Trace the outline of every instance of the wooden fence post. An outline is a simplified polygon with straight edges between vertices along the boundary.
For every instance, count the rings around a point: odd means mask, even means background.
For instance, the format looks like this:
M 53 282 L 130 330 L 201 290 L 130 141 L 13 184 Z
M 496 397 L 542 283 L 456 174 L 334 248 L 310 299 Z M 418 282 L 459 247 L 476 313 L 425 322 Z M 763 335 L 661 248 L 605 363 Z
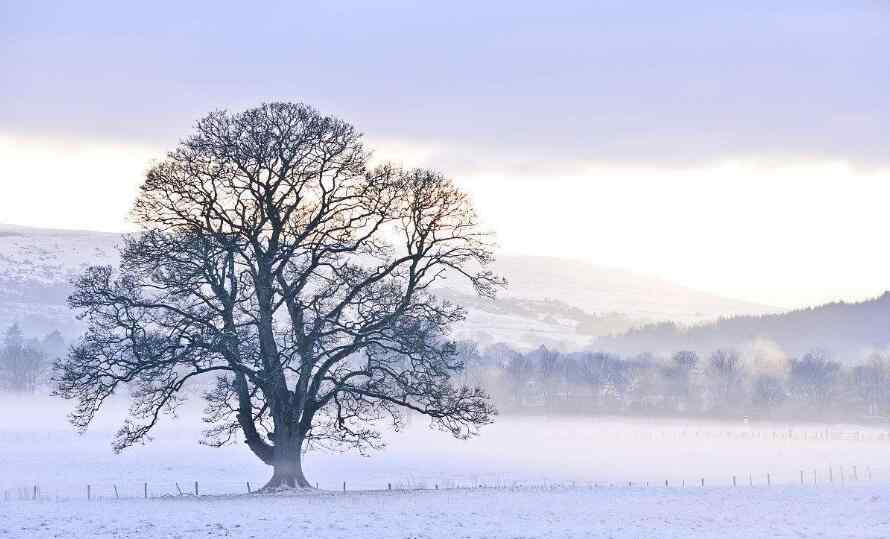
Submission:
M 705 482 L 704 478 L 701 478 L 701 486 L 703 489 Z
M 148 499 L 148 483 L 146 482 L 145 481 L 143 486 L 144 488 L 144 498 L 147 499 Z
M 804 483 L 804 472 L 802 469 L 800 472 L 800 482 L 802 486 Z
M 90 487 L 91 486 L 87 485 L 87 499 L 89 500 L 93 498 L 93 496 L 91 492 L 90 491 Z
M 346 492 L 346 483 L 344 480 L 343 485 L 343 492 Z
M 858 476 L 857 467 L 855 466 L 853 466 L 853 479 L 854 481 L 858 481 Z
M 113 485 L 113 489 L 115 494 L 115 498 L 118 499 L 119 499 L 119 493 L 116 485 L 117 484 Z
M 771 477 L 770 473 L 767 473 L 767 485 L 770 486 L 771 486 Z
M 249 494 L 253 492 L 252 491 L 251 486 L 249 481 L 246 482 L 247 488 L 247 490 Z
M 198 497 L 199 495 L 199 485 L 198 481 L 195 481 L 194 484 L 194 488 L 195 496 Z

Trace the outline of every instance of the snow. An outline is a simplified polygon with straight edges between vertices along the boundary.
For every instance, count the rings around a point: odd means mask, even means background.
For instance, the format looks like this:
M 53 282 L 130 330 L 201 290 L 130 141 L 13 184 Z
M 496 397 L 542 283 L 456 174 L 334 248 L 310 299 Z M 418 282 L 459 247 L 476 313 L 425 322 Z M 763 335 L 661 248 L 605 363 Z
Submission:
M 114 455 L 109 442 L 123 415 L 123 400 L 114 401 L 85 435 L 77 435 L 65 421 L 68 403 L 43 398 L 0 399 L 0 409 L 8 410 L 0 422 L 0 492 L 8 499 L 0 498 L 0 539 L 38 537 L 281 537 L 313 532 L 313 537 L 616 537 L 816 537 L 890 537 L 890 467 L 886 464 L 890 435 L 886 429 L 847 425 L 742 424 L 609 418 L 501 417 L 475 440 L 459 441 L 429 429 L 418 417 L 402 432 L 386 432 L 388 448 L 367 458 L 353 453 L 309 453 L 305 459 L 307 476 L 328 492 L 302 495 L 246 496 L 248 481 L 255 491 L 271 474 L 241 443 L 219 449 L 199 445 L 198 401 L 188 403 L 176 419 L 164 419 L 151 443 Z M 190 496 L 197 480 L 201 497 Z M 39 500 L 30 499 L 35 485 L 39 488 Z M 804 470 L 806 485 L 800 485 L 800 470 Z M 146 482 L 150 499 L 143 499 Z M 85 499 L 88 484 L 92 500 Z
M 640 538 L 863 537 L 890 537 L 890 516 L 886 513 L 890 492 L 886 484 L 845 487 L 663 488 L 462 489 L 458 490 L 344 493 L 119 500 L 16 501 L 0 504 L 0 538 L 44 538 L 67 537 L 102 538 L 232 537 L 237 538 L 306 537 L 335 538 L 550 538 Z
M 572 306 L 588 313 L 623 313 L 636 322 L 666 320 L 696 323 L 734 314 L 773 312 L 772 308 L 732 300 L 693 290 L 662 280 L 621 270 L 601 268 L 583 262 L 544 257 L 512 256 L 499 256 L 494 270 L 508 278 L 511 284 L 500 296 L 520 301 L 557 300 L 566 306 Z M 0 328 L 19 321 L 29 332 L 46 333 L 57 328 L 70 338 L 76 336 L 82 328 L 65 304 L 65 299 L 70 292 L 70 281 L 90 265 L 117 263 L 121 234 L 43 229 L 0 224 Z M 468 308 L 468 321 L 456 327 L 455 336 L 491 342 L 502 341 L 526 348 L 544 344 L 577 348 L 590 344 L 591 335 L 577 329 L 578 320 L 571 317 L 550 316 L 546 313 L 517 313 L 505 308 L 504 312 L 490 312 L 477 306 Z M 471 304 L 475 293 L 460 281 L 442 281 L 441 285 L 469 295 Z

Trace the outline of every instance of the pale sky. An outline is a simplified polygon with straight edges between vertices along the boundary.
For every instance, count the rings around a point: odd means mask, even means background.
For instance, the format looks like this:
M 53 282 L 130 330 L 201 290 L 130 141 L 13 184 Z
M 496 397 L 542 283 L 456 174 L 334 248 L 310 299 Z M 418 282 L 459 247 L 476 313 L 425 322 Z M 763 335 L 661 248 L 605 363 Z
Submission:
M 358 125 L 378 158 L 443 170 L 468 190 L 505 252 L 565 256 L 661 276 L 695 288 L 784 308 L 840 299 L 859 300 L 890 289 L 889 206 L 890 191 L 890 1 L 683 2 L 385 2 L 231 3 L 0 2 L 0 223 L 113 231 L 127 229 L 126 215 L 146 168 L 189 132 L 193 121 L 214 108 L 241 109 L 271 100 L 301 100 Z

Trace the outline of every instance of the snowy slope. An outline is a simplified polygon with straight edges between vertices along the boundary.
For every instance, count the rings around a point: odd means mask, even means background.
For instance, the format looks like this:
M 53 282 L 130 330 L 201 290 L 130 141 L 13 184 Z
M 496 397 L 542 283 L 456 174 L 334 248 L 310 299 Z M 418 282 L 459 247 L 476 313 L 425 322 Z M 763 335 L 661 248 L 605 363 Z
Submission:
M 510 286 L 502 295 L 503 300 L 494 304 L 481 301 L 455 282 L 446 282 L 442 294 L 468 307 L 468 320 L 454 333 L 457 338 L 471 338 L 482 342 L 507 341 L 521 348 L 542 344 L 566 347 L 583 347 L 594 337 L 619 333 L 650 321 L 671 320 L 688 323 L 712 319 L 723 315 L 769 312 L 769 308 L 730 300 L 681 287 L 668 282 L 624 271 L 599 268 L 581 262 L 551 258 L 501 256 L 494 270 L 508 278 Z M 120 235 L 94 232 L 49 230 L 0 225 L 0 328 L 18 320 L 30 333 L 44 333 L 58 328 L 71 337 L 79 327 L 64 304 L 72 278 L 90 264 L 114 264 L 117 259 L 116 244 L 120 244 Z
M 885 515 L 890 491 L 887 485 L 869 485 L 844 489 L 783 487 L 747 489 L 592 489 L 444 490 L 434 491 L 312 494 L 281 496 L 252 496 L 139 500 L 17 501 L 0 504 L 0 537 L 17 538 L 193 538 L 220 537 L 243 538 L 310 537 L 323 539 L 546 538 L 561 539 L 592 538 L 617 539 L 821 537 L 874 538 L 890 536 L 890 519 Z
M 619 269 L 600 267 L 582 261 L 550 257 L 512 256 L 499 256 L 494 269 L 509 279 L 511 287 L 505 292 L 505 297 L 518 297 L 534 299 L 552 298 L 592 313 L 621 313 L 632 318 L 652 320 L 671 320 L 684 323 L 699 322 L 733 314 L 760 314 L 777 310 L 768 306 L 739 301 L 692 289 L 655 277 Z
M 70 280 L 91 264 L 115 264 L 117 257 L 115 245 L 120 241 L 120 235 L 94 232 L 49 230 L 0 225 L 0 329 L 18 321 L 31 333 L 44 333 L 57 329 L 70 336 L 79 327 L 64 303 L 70 291 Z

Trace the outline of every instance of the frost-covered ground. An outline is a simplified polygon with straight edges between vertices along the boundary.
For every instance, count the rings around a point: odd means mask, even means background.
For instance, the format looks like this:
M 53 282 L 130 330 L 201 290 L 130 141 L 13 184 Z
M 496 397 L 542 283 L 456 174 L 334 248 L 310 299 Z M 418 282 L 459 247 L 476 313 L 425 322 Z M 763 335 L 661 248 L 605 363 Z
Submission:
M 760 537 L 783 536 L 890 537 L 890 465 L 890 434 L 887 430 L 846 425 L 728 424 L 700 422 L 611 419 L 521 418 L 501 417 L 477 438 L 463 443 L 429 430 L 418 418 L 403 432 L 387 434 L 388 448 L 367 458 L 352 454 L 310 453 L 306 459 L 306 475 L 329 494 L 265 497 L 245 497 L 248 481 L 255 491 L 271 474 L 242 444 L 215 450 L 196 443 L 202 426 L 194 409 L 185 408 L 180 418 L 163 422 L 152 442 L 114 456 L 109 443 L 122 415 L 119 409 L 102 414 L 94 428 L 81 437 L 64 420 L 67 404 L 57 401 L 0 399 L 0 408 L 6 410 L 0 424 L 0 537 L 184 537 L 197 536 L 274 537 L 304 534 L 304 527 L 316 537 Z M 200 499 L 189 495 L 199 481 Z M 39 500 L 31 499 L 36 485 Z
M 564 538 L 706 538 L 840 537 L 883 538 L 890 536 L 890 491 L 885 484 L 842 487 L 785 487 L 656 489 L 624 488 L 489 489 L 392 492 L 338 493 L 289 496 L 245 496 L 132 500 L 7 502 L 0 506 L 0 537 L 45 538 L 65 537 L 145 539 L 215 537 L 258 538 L 289 537 L 346 538 Z

